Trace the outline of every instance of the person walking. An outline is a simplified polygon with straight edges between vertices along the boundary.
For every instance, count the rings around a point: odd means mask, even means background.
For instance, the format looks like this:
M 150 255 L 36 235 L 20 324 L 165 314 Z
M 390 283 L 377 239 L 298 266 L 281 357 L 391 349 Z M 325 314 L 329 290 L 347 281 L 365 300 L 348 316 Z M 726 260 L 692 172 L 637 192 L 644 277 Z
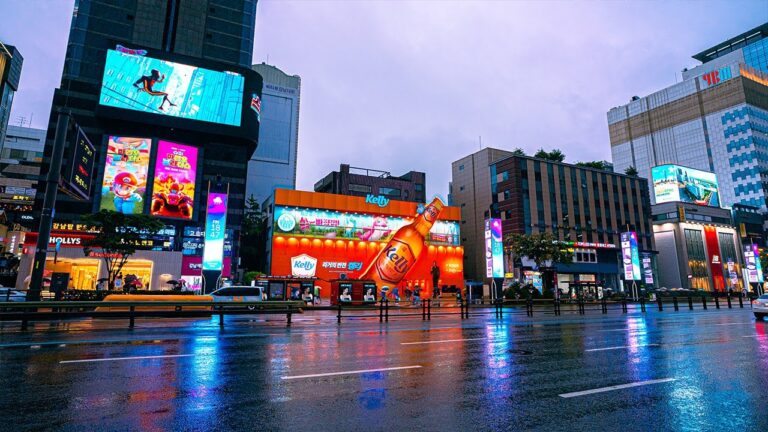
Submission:
M 432 276 L 433 286 L 432 284 L 433 293 L 432 297 L 436 299 L 440 294 L 438 285 L 440 276 L 440 270 L 435 260 L 433 263 L 430 272 Z

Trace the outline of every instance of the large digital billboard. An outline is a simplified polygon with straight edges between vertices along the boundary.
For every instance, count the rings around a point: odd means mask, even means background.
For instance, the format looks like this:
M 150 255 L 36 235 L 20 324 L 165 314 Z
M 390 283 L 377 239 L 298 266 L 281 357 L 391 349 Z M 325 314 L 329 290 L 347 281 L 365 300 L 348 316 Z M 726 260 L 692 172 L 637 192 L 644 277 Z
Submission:
M 377 242 L 387 242 L 399 228 L 412 222 L 406 218 L 381 215 L 361 214 L 314 209 L 289 208 L 280 206 L 275 208 L 273 234 L 278 235 L 282 234 L 306 237 L 340 240 L 357 240 Z M 426 241 L 431 244 L 459 245 L 459 226 L 457 222 L 437 220 L 433 226 Z
M 764 279 L 763 276 L 762 267 L 760 261 L 760 255 L 758 246 L 755 244 L 744 245 L 744 254 L 748 283 L 762 283 Z
M 191 219 L 193 214 L 196 186 L 198 151 L 196 147 L 160 140 L 158 144 L 153 183 L 153 191 L 150 212 L 153 216 L 187 219 Z
M 502 228 L 500 219 L 490 219 L 485 221 L 486 262 L 486 277 L 504 278 L 503 257 Z
M 150 138 L 141 138 L 109 136 L 102 187 L 100 209 L 105 209 L 127 214 L 138 214 L 143 212 L 143 203 L 146 194 L 148 171 L 152 142 Z
M 208 196 L 206 217 L 205 240 L 202 268 L 203 270 L 222 271 L 223 267 L 224 249 L 225 232 L 227 208 L 227 193 L 209 193 Z
M 720 201 L 717 179 L 714 173 L 699 170 L 676 165 L 661 165 L 652 168 L 652 178 L 654 194 L 657 204 L 668 202 L 684 202 L 707 206 L 720 207 Z
M 216 71 L 199 67 L 157 59 L 136 53 L 108 50 L 106 60 L 99 100 L 100 104 L 106 106 L 234 126 L 240 126 L 243 106 L 243 96 L 245 89 L 245 81 L 243 76 L 237 73 Z
M 641 271 L 639 253 L 636 232 L 630 231 L 621 233 L 621 244 L 624 273 L 624 280 L 641 280 Z
M 76 127 L 77 134 L 76 134 L 72 159 L 72 166 L 70 170 L 68 182 L 68 189 L 83 199 L 88 199 L 90 194 L 94 164 L 95 148 L 80 127 Z

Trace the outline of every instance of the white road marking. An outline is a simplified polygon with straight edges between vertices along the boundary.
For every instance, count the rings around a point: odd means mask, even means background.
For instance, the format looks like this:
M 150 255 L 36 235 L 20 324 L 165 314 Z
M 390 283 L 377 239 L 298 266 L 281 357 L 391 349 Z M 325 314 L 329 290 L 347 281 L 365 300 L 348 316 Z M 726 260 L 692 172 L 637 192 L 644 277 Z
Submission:
M 458 339 L 436 340 L 429 341 L 413 342 L 401 342 L 401 345 L 411 345 L 428 344 L 447 343 L 454 342 L 471 341 L 486 340 L 486 338 L 469 338 L 465 339 Z
M 602 351 L 615 350 L 622 349 L 639 348 L 646 347 L 659 346 L 659 344 L 644 344 L 646 345 L 624 346 L 617 346 L 600 348 L 586 349 L 585 352 L 591 352 Z
M 560 397 L 565 398 L 570 398 L 587 395 L 635 387 L 676 381 L 676 378 L 666 378 L 664 379 L 648 380 L 625 384 L 606 387 L 570 393 L 559 394 Z
M 331 376 L 346 375 L 367 373 L 374 372 L 392 371 L 401 370 L 421 368 L 421 365 L 413 365 L 411 366 L 406 366 L 386 368 L 377 369 L 359 370 L 336 372 L 325 373 L 304 375 L 290 376 L 282 376 L 281 379 L 284 380 L 310 378 Z
M 761 334 L 760 334 L 757 334 L 753 335 L 747 335 L 741 336 L 744 338 L 761 338 L 766 336 Z
M 111 361 L 132 360 L 150 359 L 169 358 L 190 357 L 195 355 L 193 354 L 180 354 L 176 355 L 163 355 L 147 356 L 125 357 L 97 358 L 99 359 L 88 359 L 68 360 L 60 361 L 59 364 L 79 363 Z
M 726 323 L 712 324 L 715 326 L 731 326 L 745 324 L 751 324 L 752 322 L 753 321 L 748 321 L 746 322 L 740 322 L 730 323 Z

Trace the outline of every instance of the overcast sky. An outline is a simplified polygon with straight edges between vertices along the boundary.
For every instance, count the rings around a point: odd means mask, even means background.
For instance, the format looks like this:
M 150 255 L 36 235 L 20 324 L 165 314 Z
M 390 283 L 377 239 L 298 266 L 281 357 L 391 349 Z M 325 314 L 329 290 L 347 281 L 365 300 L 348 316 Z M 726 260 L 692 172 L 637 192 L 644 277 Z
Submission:
M 395 176 L 413 169 L 427 172 L 427 195 L 447 193 L 451 162 L 479 149 L 479 145 L 511 149 L 520 147 L 531 153 L 541 147 L 562 149 L 570 162 L 611 159 L 605 112 L 612 107 L 627 103 L 632 95 L 643 96 L 679 81 L 681 69 L 699 64 L 689 56 L 768 21 L 768 1 L 644 2 L 468 1 L 258 1 L 254 63 L 265 61 L 302 78 L 298 171 L 298 189 L 311 190 L 314 182 L 343 163 L 391 171 Z M 0 0 L 0 40 L 17 46 L 25 59 L 20 87 L 13 105 L 11 124 L 18 124 L 18 116 L 33 117 L 33 127 L 46 127 L 54 88 L 59 85 L 73 4 L 73 0 Z

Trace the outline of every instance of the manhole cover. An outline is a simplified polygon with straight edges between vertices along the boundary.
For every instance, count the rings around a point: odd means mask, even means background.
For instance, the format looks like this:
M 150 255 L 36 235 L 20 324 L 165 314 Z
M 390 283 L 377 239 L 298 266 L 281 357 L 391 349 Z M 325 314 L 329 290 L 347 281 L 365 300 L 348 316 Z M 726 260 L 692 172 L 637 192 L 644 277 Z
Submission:
M 534 353 L 531 351 L 519 349 L 511 349 L 507 351 L 509 352 L 507 353 L 518 355 L 522 355 L 524 356 L 531 355 Z

